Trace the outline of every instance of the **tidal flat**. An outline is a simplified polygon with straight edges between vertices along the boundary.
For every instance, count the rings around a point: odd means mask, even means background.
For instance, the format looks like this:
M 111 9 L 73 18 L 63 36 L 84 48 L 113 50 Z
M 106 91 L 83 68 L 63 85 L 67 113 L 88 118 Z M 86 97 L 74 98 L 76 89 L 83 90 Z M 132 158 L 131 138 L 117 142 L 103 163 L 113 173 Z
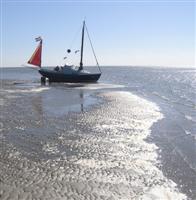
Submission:
M 1 118 L 0 173 L 1 188 L 0 191 L 1 199 L 117 199 L 187 199 L 186 195 L 179 190 L 176 184 L 162 173 L 161 168 L 161 163 L 158 158 L 160 149 L 153 143 L 146 140 L 150 135 L 152 125 L 163 118 L 160 108 L 154 103 L 148 101 L 123 89 L 122 85 L 106 84 L 84 85 L 50 85 L 42 86 L 38 83 L 34 83 L 21 81 L 8 81 L 4 80 L 1 92 Z

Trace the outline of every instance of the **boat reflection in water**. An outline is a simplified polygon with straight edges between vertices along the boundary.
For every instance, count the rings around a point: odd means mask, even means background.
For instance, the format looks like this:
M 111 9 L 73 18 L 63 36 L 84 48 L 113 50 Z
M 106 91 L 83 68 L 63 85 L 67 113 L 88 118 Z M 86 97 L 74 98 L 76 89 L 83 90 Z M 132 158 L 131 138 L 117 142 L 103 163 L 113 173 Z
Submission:
M 71 112 L 84 112 L 85 108 L 96 103 L 97 103 L 97 99 L 91 95 L 92 93 L 88 91 L 88 92 L 81 88 L 82 85 L 61 86 L 57 85 L 50 85 L 49 89 L 43 91 L 32 99 L 32 102 L 33 106 L 39 115 L 41 116 L 41 115 L 53 117 L 60 117 L 65 115 Z

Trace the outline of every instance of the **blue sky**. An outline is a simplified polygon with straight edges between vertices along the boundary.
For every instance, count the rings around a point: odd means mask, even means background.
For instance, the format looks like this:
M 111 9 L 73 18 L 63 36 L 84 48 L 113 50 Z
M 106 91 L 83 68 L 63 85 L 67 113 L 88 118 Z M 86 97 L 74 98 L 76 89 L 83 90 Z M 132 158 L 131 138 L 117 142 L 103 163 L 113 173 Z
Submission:
M 82 23 L 82 21 L 85 17 L 87 25 L 100 65 L 120 65 L 163 66 L 190 67 L 195 66 L 195 5 L 194 1 L 114 1 L 32 1 L 17 1 L 1 0 L 1 66 L 20 66 L 26 62 L 34 51 L 36 44 L 34 38 L 41 35 L 44 41 L 43 52 L 43 66 L 48 66 L 64 64 L 63 56 L 66 56 L 66 49 L 70 48 L 71 42 Z M 89 43 L 85 41 L 84 64 L 91 65 L 95 63 L 89 47 Z M 79 62 L 78 56 L 73 54 L 68 57 L 68 62 L 76 64 Z M 73 45 L 73 50 L 80 48 L 80 35 L 79 33 Z

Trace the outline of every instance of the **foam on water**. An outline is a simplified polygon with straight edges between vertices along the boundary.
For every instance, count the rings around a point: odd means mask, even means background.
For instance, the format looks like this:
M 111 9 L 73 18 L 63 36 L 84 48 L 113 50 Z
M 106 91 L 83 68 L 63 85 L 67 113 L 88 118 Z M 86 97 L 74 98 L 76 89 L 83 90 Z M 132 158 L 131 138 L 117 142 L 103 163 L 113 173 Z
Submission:
M 196 122 L 196 121 L 192 116 L 186 115 L 185 114 L 185 118 L 193 122 Z
M 99 83 L 95 83 L 97 84 L 87 84 L 83 85 L 82 89 L 84 87 L 86 88 L 84 89 L 93 90 L 108 89 L 112 89 L 125 88 L 125 87 L 124 85 L 114 84 Z M 79 87 L 78 89 L 80 89 Z
M 105 83 L 101 82 L 96 82 L 98 83 L 57 83 L 59 84 L 55 83 L 52 83 L 51 86 L 59 86 L 68 88 L 83 89 L 93 90 L 108 89 L 113 89 L 122 88 L 126 87 L 124 85 L 114 84 Z
M 31 88 L 19 88 L 21 89 L 17 88 L 15 90 L 7 89 L 9 90 L 4 90 L 4 92 L 11 93 L 18 93 L 16 92 L 23 93 L 38 93 L 49 89 L 49 87 L 31 87 L 33 88 L 29 87 Z

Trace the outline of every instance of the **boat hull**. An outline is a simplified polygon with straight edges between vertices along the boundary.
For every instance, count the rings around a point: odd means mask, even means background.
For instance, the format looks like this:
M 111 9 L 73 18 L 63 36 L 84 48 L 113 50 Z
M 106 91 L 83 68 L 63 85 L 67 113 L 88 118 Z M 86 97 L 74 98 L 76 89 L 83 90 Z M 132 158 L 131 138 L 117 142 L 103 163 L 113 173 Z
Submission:
M 39 70 L 39 72 L 43 77 L 48 78 L 49 82 L 68 82 L 72 83 L 85 82 L 97 82 L 99 79 L 101 75 L 101 73 L 91 74 L 93 73 L 86 73 L 70 74 L 63 74 L 65 73 L 56 72 L 52 70 Z

